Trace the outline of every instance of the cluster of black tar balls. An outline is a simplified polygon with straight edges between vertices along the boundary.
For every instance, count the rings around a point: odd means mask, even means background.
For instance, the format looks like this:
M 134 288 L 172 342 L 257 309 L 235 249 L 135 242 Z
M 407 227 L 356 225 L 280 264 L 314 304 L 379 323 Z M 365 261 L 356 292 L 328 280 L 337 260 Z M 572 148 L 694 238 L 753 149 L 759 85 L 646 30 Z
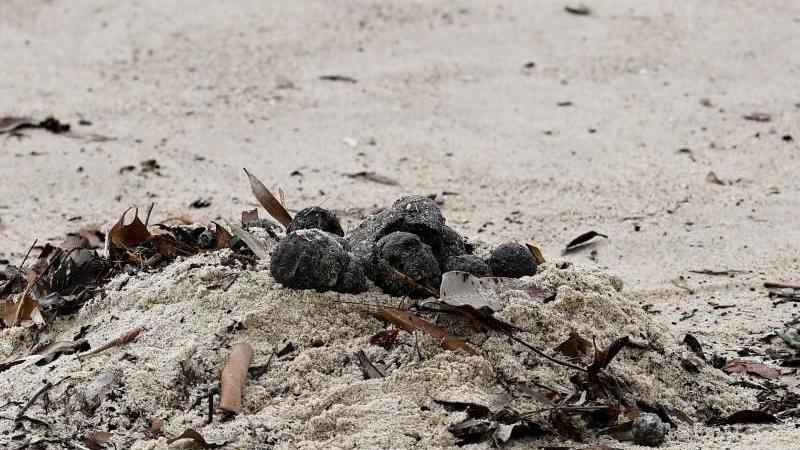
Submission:
M 350 233 L 346 236 L 336 215 L 322 208 L 310 207 L 299 211 L 287 228 L 287 234 L 278 243 L 272 252 L 270 271 L 276 281 L 289 288 L 358 293 L 368 290 L 368 279 L 388 294 L 399 296 L 414 296 L 425 295 L 419 285 L 438 290 L 442 273 L 450 271 L 463 271 L 479 277 L 493 276 L 517 278 L 536 274 L 536 260 L 525 246 L 515 243 L 505 243 L 494 248 L 489 258 L 484 260 L 473 254 L 471 245 L 455 231 L 447 225 L 438 205 L 429 198 L 422 196 L 407 196 L 398 200 L 388 209 L 366 218 Z

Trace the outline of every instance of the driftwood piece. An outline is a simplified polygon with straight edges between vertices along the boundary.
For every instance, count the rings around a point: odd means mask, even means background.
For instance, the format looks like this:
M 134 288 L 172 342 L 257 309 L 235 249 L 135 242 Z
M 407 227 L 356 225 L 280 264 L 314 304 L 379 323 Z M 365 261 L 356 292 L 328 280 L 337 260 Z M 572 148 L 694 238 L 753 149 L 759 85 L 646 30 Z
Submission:
M 242 390 L 248 375 L 248 369 L 254 353 L 252 347 L 246 343 L 239 343 L 234 345 L 223 370 L 221 378 L 221 391 L 219 408 L 230 413 L 239 413 L 242 408 L 241 402 Z

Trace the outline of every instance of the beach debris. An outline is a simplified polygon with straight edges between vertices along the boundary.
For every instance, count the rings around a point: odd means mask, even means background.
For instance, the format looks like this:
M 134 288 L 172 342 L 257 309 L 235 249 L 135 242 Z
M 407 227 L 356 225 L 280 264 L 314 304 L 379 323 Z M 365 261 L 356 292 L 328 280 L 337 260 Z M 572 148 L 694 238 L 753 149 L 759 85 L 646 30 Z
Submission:
M 779 370 L 766 364 L 758 362 L 741 360 L 742 359 L 735 359 L 727 363 L 722 369 L 725 372 L 729 374 L 734 373 L 747 373 L 759 376 L 766 379 L 774 379 L 778 378 L 782 375 Z
M 252 192 L 258 201 L 266 211 L 282 225 L 287 228 L 292 220 L 292 217 L 286 209 L 258 178 L 248 172 L 246 168 L 244 170 L 248 177 L 251 187 Z
M 480 258 L 474 255 L 457 255 L 449 258 L 446 263 L 445 267 L 447 272 L 455 271 L 468 273 L 473 276 L 478 277 L 487 277 L 492 276 L 492 271 L 488 264 Z
M 537 263 L 533 255 L 526 246 L 516 243 L 504 243 L 494 248 L 488 261 L 493 276 L 516 278 L 535 275 L 537 268 Z
M 387 351 L 394 347 L 399 331 L 398 329 L 390 329 L 386 330 L 382 330 L 371 337 L 370 342 L 373 345 L 379 346 L 383 348 Z
M 669 423 L 664 423 L 658 415 L 651 413 L 643 413 L 633 420 L 631 431 L 632 430 L 633 442 L 637 445 L 652 447 L 660 447 L 665 441 L 670 429 Z
M 242 390 L 247 379 L 249 367 L 254 353 L 252 347 L 246 343 L 238 343 L 233 345 L 231 351 L 221 375 L 220 390 L 220 399 L 219 408 L 224 411 L 234 414 L 240 413 L 242 407 L 241 400 L 242 394 Z
M 31 355 L 38 355 L 42 357 L 34 363 L 38 366 L 44 366 L 56 360 L 59 356 L 66 355 L 89 350 L 91 345 L 84 339 L 79 339 L 74 341 L 56 341 L 31 351 Z
M 694 354 L 704 361 L 706 360 L 706 358 L 702 348 L 702 346 L 698 339 L 694 336 L 688 333 L 684 337 L 682 342 L 687 345 Z
M 502 310 L 503 306 L 499 293 L 512 285 L 513 280 L 496 277 L 488 277 L 480 278 L 465 272 L 452 271 L 443 274 L 440 290 L 439 302 L 454 307 L 468 306 L 476 310 L 483 310 L 490 314 Z
M 348 265 L 350 257 L 343 244 L 344 239 L 336 235 L 317 229 L 311 228 L 289 233 L 282 239 L 278 243 L 273 250 L 270 261 L 270 271 L 275 280 L 287 287 L 297 289 L 315 289 L 319 291 L 331 290 L 335 288 L 342 273 Z
M 358 140 L 355 138 L 349 136 L 344 138 L 343 137 L 343 141 L 348 147 L 352 148 L 356 148 L 358 145 Z
M 61 135 L 76 139 L 81 139 L 93 142 L 103 142 L 113 140 L 113 138 L 92 133 L 77 132 L 72 130 L 70 124 L 61 121 L 51 116 L 49 116 L 43 120 L 38 120 L 28 117 L 6 116 L 0 118 L 0 134 L 8 133 L 19 136 L 23 130 L 30 129 L 42 129 L 54 134 Z
M 398 186 L 399 182 L 392 178 L 369 171 L 361 171 L 359 172 L 349 173 L 344 175 L 350 178 L 355 179 L 369 181 L 390 186 Z
M 372 264 L 375 271 L 374 280 L 376 284 L 389 294 L 399 296 L 407 295 L 419 296 L 420 292 L 414 289 L 410 289 L 404 278 L 396 276 L 396 271 L 400 272 L 417 283 L 434 289 L 441 284 L 441 274 L 438 262 L 433 253 L 431 247 L 421 241 L 419 236 L 408 232 L 396 231 L 385 236 L 378 241 L 375 247 Z
M 454 351 L 461 350 L 471 355 L 479 354 L 470 346 L 461 340 L 450 334 L 441 328 L 423 319 L 412 312 L 404 311 L 381 307 L 373 315 L 392 324 L 405 331 L 412 333 L 416 331 L 421 331 L 437 339 L 441 340 L 443 349 Z
M 83 439 L 84 444 L 91 450 L 101 450 L 106 448 L 106 445 L 110 440 L 112 436 L 111 433 L 102 431 L 95 431 L 93 432 L 88 432 L 84 434 Z
M 608 238 L 608 236 L 606 235 L 592 230 L 592 231 L 587 232 L 580 235 L 568 243 L 562 253 L 566 254 L 582 247 L 589 244 L 595 237 Z
M 751 273 L 751 271 L 745 270 L 726 269 L 724 270 L 700 269 L 690 269 L 689 272 L 691 273 L 707 275 L 714 276 L 733 276 L 739 274 L 746 274 Z
M 591 10 L 587 6 L 583 4 L 579 4 L 577 5 L 568 5 L 564 7 L 565 11 L 571 14 L 576 15 L 586 16 L 591 14 Z
M 101 373 L 90 380 L 79 394 L 83 405 L 83 409 L 89 414 L 98 408 L 107 395 L 112 391 L 121 379 L 121 373 L 116 371 L 107 371 Z
M 163 429 L 165 421 L 160 419 L 156 419 L 151 422 L 150 426 L 143 430 L 142 431 L 145 435 L 152 439 L 156 438 L 163 433 Z
M 709 424 L 718 425 L 752 424 L 780 423 L 780 420 L 773 415 L 767 412 L 759 410 L 740 410 L 720 420 L 713 421 Z
M 227 445 L 229 441 L 221 439 L 217 440 L 207 439 L 199 432 L 191 428 L 186 428 L 181 434 L 172 438 L 166 440 L 167 444 L 171 444 L 180 440 L 189 439 L 206 448 L 218 448 Z
M 228 223 L 232 233 L 237 237 L 259 258 L 263 260 L 268 260 L 270 256 L 263 244 L 252 234 L 250 232 L 235 224 Z M 222 237 L 223 241 L 226 238 Z
M 716 175 L 713 171 L 709 171 L 707 175 L 706 176 L 706 181 L 713 184 L 721 185 L 725 185 L 726 183 Z
M 590 381 L 596 379 L 601 370 L 605 369 L 622 349 L 628 346 L 639 347 L 638 345 L 633 343 L 628 336 L 625 336 L 612 341 L 606 349 L 601 351 L 595 345 L 594 359 L 591 365 L 587 369 Z
M 386 375 L 384 369 L 372 362 L 367 356 L 363 350 L 359 350 L 355 355 L 358 362 L 364 374 L 365 379 L 373 379 L 384 378 Z
M 771 113 L 760 111 L 756 111 L 749 113 L 742 116 L 745 120 L 760 122 L 767 122 L 771 121 L 772 117 Z
M 534 244 L 525 242 L 525 245 L 533 256 L 538 266 L 539 265 L 544 264 L 546 261 L 539 247 Z
M 200 198 L 189 204 L 190 209 L 191 208 L 198 209 L 210 207 L 212 203 L 210 198 Z
M 135 340 L 144 329 L 143 327 L 138 327 L 124 333 L 102 345 L 86 353 L 81 354 L 76 357 L 76 359 L 81 359 L 93 356 L 112 348 L 125 345 Z
M 571 331 L 567 339 L 556 347 L 555 350 L 568 357 L 577 359 L 580 358 L 593 355 L 594 347 L 591 341 L 581 336 L 576 331 Z
M 332 74 L 330 75 L 323 75 L 319 76 L 319 79 L 325 81 L 342 82 L 355 84 L 358 81 L 354 78 L 349 76 L 342 75 Z
M 287 233 L 303 229 L 317 229 L 331 233 L 343 237 L 345 233 L 342 228 L 338 217 L 333 213 L 320 207 L 315 206 L 305 208 L 296 213 L 294 217 L 287 227 Z

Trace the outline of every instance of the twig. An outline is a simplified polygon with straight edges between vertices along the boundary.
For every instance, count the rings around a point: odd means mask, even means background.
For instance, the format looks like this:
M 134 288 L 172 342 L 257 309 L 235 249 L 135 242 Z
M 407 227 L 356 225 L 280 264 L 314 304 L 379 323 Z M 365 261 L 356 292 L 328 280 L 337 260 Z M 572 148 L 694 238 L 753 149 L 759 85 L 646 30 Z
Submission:
M 30 254 L 33 249 L 38 242 L 38 238 L 36 239 L 35 239 L 32 245 L 31 245 L 22 261 L 18 267 L 21 270 Z
M 145 329 L 142 327 L 137 327 L 115 338 L 103 345 L 86 353 L 77 356 L 76 359 L 80 359 L 98 354 L 108 349 L 126 344 L 131 342 Z
M 588 370 L 579 366 L 566 362 L 550 356 L 545 353 L 513 335 L 510 333 L 506 333 L 510 339 L 521 344 L 536 354 L 545 358 L 557 364 L 577 370 L 584 372 L 588 372 Z
M 149 218 L 150 220 L 151 213 L 154 207 L 154 202 L 151 202 L 150 206 L 149 206 L 146 214 L 146 218 L 144 223 L 145 227 L 147 227 L 149 223 Z
M 14 420 L 20 420 L 24 414 L 33 404 L 38 398 L 50 389 L 55 386 L 56 386 L 70 377 L 66 377 L 55 383 L 48 381 L 37 391 L 33 395 L 28 401 L 20 410 L 16 415 Z
M 213 413 L 214 409 L 213 396 L 214 395 L 213 390 L 208 392 L 208 415 L 207 424 L 211 424 L 213 421 Z
M 239 343 L 234 345 L 228 358 L 221 376 L 220 401 L 219 407 L 223 410 L 232 413 L 239 413 L 242 408 L 241 402 L 242 390 L 248 376 L 248 371 L 253 355 L 253 349 L 248 343 Z
M 778 282 L 769 282 L 769 281 L 764 283 L 764 287 L 770 289 L 789 289 L 800 290 L 800 284 L 790 284 Z

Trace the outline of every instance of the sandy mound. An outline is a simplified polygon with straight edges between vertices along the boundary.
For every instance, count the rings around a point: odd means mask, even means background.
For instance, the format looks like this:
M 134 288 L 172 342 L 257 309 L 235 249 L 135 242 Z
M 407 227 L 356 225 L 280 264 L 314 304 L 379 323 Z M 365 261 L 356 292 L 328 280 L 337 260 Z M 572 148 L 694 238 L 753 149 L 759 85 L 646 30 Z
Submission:
M 288 290 L 275 283 L 263 262 L 255 272 L 231 267 L 228 250 L 177 260 L 159 273 L 117 276 L 104 294 L 91 300 L 74 316 L 55 320 L 38 337 L 39 342 L 71 340 L 82 328 L 93 348 L 137 326 L 146 328 L 135 342 L 82 360 L 68 354 L 45 366 L 22 364 L 6 370 L 0 381 L 3 402 L 25 402 L 47 380 L 57 384 L 25 414 L 46 421 L 50 428 L 27 419 L 14 431 L 14 421 L 0 420 L 1 440 L 9 449 L 30 439 L 50 439 L 54 449 L 68 442 L 81 442 L 85 432 L 108 431 L 117 448 L 167 448 L 167 439 L 193 427 L 209 441 L 229 441 L 226 448 L 370 448 L 453 447 L 458 439 L 447 428 L 467 418 L 452 402 L 511 407 L 518 412 L 543 410 L 542 396 L 560 399 L 574 390 L 569 378 L 577 372 L 536 356 L 501 333 L 478 333 L 455 316 L 425 316 L 477 348 L 479 357 L 445 350 L 427 334 L 400 332 L 390 350 L 371 344 L 370 339 L 388 326 L 369 313 L 378 305 L 398 306 L 403 300 L 373 290 L 359 295 Z M 624 413 L 648 405 L 701 420 L 756 405 L 753 396 L 729 385 L 725 374 L 706 365 L 622 294 L 621 280 L 598 271 L 573 267 L 561 269 L 547 263 L 536 276 L 523 279 L 519 289 L 509 289 L 500 297 L 505 307 L 496 317 L 529 331 L 518 335 L 530 344 L 555 356 L 553 349 L 575 332 L 604 346 L 625 334 L 648 348 L 624 348 L 603 373 L 615 380 Z M 229 420 L 216 413 L 208 425 L 207 395 L 218 388 L 220 374 L 232 343 L 248 342 L 256 352 L 243 396 L 244 412 Z M 26 353 L 35 333 L 18 327 L 0 331 L 2 358 Z M 366 380 L 354 354 L 362 349 L 370 360 L 385 367 L 386 378 Z M 165 421 L 161 435 L 144 431 L 156 420 Z M 269 357 L 288 343 L 295 347 L 280 357 Z M 546 424 L 548 411 L 532 414 L 533 420 Z M 587 419 L 573 415 L 570 426 L 583 427 Z M 700 371 L 690 374 L 681 363 L 690 360 Z M 526 437 L 513 441 L 519 444 L 547 437 Z M 479 449 L 491 445 L 488 441 L 472 444 Z M 172 446 L 192 445 L 187 439 Z M 551 293 L 547 299 L 531 293 Z M 590 358 L 574 362 L 588 366 Z

